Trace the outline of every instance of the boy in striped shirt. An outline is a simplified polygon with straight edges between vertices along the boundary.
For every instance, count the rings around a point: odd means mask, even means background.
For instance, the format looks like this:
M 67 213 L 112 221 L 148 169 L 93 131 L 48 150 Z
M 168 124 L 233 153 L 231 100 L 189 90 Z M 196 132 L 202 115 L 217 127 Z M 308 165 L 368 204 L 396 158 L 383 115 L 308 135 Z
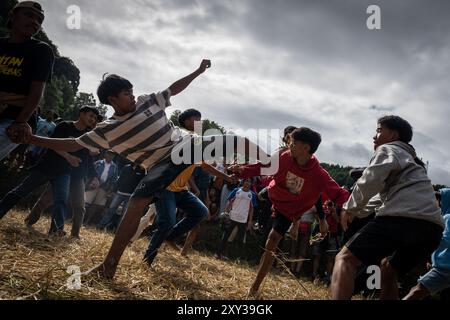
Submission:
M 155 94 L 140 96 L 136 102 L 133 92 L 133 86 L 128 80 L 116 75 L 110 75 L 103 79 L 97 91 L 100 103 L 112 105 L 116 113 L 109 119 L 101 123 L 92 131 L 76 139 L 52 139 L 33 136 L 26 142 L 47 148 L 72 152 L 84 148 L 91 150 L 105 149 L 110 150 L 146 169 L 148 173 L 139 184 L 131 197 L 124 217 L 117 231 L 110 249 L 103 263 L 92 270 L 107 278 L 113 278 L 119 261 L 126 247 L 138 228 L 140 219 L 147 206 L 153 202 L 174 179 L 188 167 L 196 162 L 192 152 L 187 156 L 190 160 L 175 165 L 170 154 L 185 151 L 183 145 L 195 146 L 198 140 L 183 137 L 179 129 L 172 124 L 166 115 L 165 108 L 170 106 L 170 97 L 176 95 L 182 91 L 196 78 L 212 65 L 210 60 L 203 60 L 197 70 L 172 84 L 168 89 Z M 201 140 L 201 148 L 214 141 L 217 135 L 210 138 Z M 251 149 L 251 142 L 245 138 L 243 142 L 246 150 Z M 232 136 L 234 142 L 244 139 L 237 136 Z M 262 154 L 258 146 L 252 148 Z

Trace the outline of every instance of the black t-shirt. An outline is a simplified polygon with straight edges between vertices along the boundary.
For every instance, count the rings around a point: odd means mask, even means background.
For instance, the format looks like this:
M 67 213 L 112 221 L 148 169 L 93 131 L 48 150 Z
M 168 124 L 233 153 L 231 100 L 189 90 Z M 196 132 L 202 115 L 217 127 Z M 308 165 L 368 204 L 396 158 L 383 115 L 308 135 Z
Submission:
M 54 55 L 51 47 L 47 44 L 32 38 L 24 43 L 8 43 L 9 37 L 0 39 L 0 91 L 2 92 L 28 96 L 32 81 L 45 82 L 49 82 L 51 78 L 54 61 Z M 11 101 L 4 111 L 0 115 L 0 119 L 16 119 L 22 110 L 21 106 L 15 106 Z
M 46 153 L 34 168 L 36 170 L 48 175 L 53 176 L 71 173 L 73 168 L 64 158 L 49 148 Z M 63 121 L 57 125 L 51 137 L 54 138 L 77 138 L 86 132 L 86 130 L 78 130 L 75 126 L 73 122 Z M 83 176 L 85 174 L 89 159 L 89 153 L 87 149 L 82 149 L 71 154 L 82 159 L 82 161 L 75 174 Z
M 88 178 L 92 178 L 97 176 L 94 166 L 94 161 L 92 157 L 89 153 L 88 149 L 83 148 L 83 149 L 77 151 L 72 153 L 71 154 L 81 159 L 81 164 L 77 167 L 72 167 L 71 176 L 72 178 L 81 179 Z M 83 133 L 87 132 L 88 131 L 83 131 Z M 78 137 L 82 134 L 79 135 L 75 137 Z

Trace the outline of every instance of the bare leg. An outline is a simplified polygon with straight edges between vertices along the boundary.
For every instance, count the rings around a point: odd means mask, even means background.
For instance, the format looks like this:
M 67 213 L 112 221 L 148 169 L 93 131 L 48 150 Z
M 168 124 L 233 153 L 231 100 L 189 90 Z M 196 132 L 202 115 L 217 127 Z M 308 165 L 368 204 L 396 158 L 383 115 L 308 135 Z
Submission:
M 123 253 L 129 242 L 136 232 L 141 218 L 145 209 L 151 202 L 152 198 L 131 198 L 126 211 L 113 240 L 110 250 L 102 263 L 90 272 L 96 272 L 101 276 L 111 279 L 114 277 L 119 261 Z
M 383 259 L 381 266 L 381 287 L 380 300 L 398 300 L 399 298 L 398 286 L 397 279 L 398 279 L 396 270 L 393 268 L 387 259 Z
M 334 300 L 350 300 L 352 296 L 354 288 L 354 281 L 356 274 L 357 268 L 361 263 L 350 251 L 345 245 L 336 257 L 333 271 L 333 275 L 331 285 L 331 298 Z
M 190 249 L 191 249 L 194 242 L 196 238 L 199 233 L 201 228 L 201 224 L 199 224 L 191 230 L 188 234 L 183 247 L 181 251 L 181 255 L 183 256 L 187 256 Z
M 295 270 L 296 273 L 300 273 L 301 271 L 301 269 L 303 265 L 305 257 L 301 256 L 299 258 L 300 261 L 297 262 Z
M 327 265 L 326 267 L 327 271 L 327 275 L 331 281 L 332 276 L 334 263 L 334 259 L 331 257 L 327 257 Z
M 44 191 L 27 216 L 24 221 L 27 226 L 31 226 L 38 222 L 44 210 L 51 206 L 53 203 L 53 196 L 51 188 L 50 189 L 47 185 Z
M 297 240 L 292 239 L 291 241 L 290 252 L 290 257 L 293 261 L 294 260 L 298 259 L 297 250 Z M 296 267 L 298 263 L 299 262 L 294 261 L 290 263 L 290 271 L 293 273 L 295 273 Z
M 265 250 L 262 256 L 256 277 L 249 291 L 249 296 L 254 296 L 257 292 L 263 280 L 270 270 L 272 266 L 275 259 L 274 255 L 278 244 L 281 240 L 282 236 L 273 229 L 272 229 L 269 235 L 266 245 Z
M 422 284 L 418 283 L 415 287 L 411 288 L 410 292 L 402 299 L 404 300 L 420 300 L 430 295 L 430 293 Z
M 318 255 L 314 256 L 313 265 L 313 271 L 312 269 L 313 275 L 313 279 L 316 279 L 318 277 L 318 273 L 320 264 L 321 256 L 319 253 Z

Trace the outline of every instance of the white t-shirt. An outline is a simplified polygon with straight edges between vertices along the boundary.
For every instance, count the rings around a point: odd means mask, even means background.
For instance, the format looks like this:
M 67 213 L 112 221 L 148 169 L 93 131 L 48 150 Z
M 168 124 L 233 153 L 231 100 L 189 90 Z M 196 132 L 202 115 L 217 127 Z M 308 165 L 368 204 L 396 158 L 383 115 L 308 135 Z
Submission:
M 232 208 L 230 212 L 230 216 L 231 220 L 241 223 L 247 223 L 248 220 L 249 210 L 252 206 L 252 194 L 250 190 L 246 192 L 241 189 L 238 189 L 234 197 L 234 200 L 232 204 Z
M 105 163 L 104 168 L 104 169 L 101 175 L 100 180 L 101 183 L 105 183 L 108 177 L 108 173 L 111 165 L 111 163 L 107 163 L 105 160 L 104 165 Z

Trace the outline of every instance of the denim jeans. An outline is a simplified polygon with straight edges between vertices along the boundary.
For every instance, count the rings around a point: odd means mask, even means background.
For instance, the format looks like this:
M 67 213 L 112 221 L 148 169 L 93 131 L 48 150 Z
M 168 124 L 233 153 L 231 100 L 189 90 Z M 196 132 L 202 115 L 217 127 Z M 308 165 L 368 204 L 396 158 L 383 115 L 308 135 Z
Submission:
M 4 198 L 0 202 L 0 219 L 23 198 L 25 197 L 35 189 L 40 186 L 50 181 L 54 199 L 54 203 L 52 213 L 52 220 L 50 229 L 50 233 L 63 229 L 64 225 L 64 222 L 67 210 L 67 205 L 69 194 L 70 174 L 54 176 L 54 177 L 45 175 L 39 172 L 33 172 L 23 180 L 21 184 L 6 194 Z
M 86 211 L 85 208 L 84 196 L 85 188 L 85 183 L 83 178 L 75 177 L 71 176 L 70 181 L 69 203 L 72 210 L 72 225 L 71 236 L 75 237 L 79 237 L 79 234 L 84 216 Z M 26 223 L 33 226 L 40 218 L 44 210 L 52 206 L 53 206 L 53 195 L 52 190 L 48 185 L 31 210 L 27 218 L 30 220 Z M 66 218 L 71 215 L 68 207 Z
M 111 203 L 107 212 L 102 218 L 100 222 L 97 227 L 100 228 L 104 228 L 111 224 L 114 220 L 114 217 L 119 206 L 123 203 L 124 210 L 126 208 L 131 195 L 127 195 L 116 193 L 111 201 Z
M 1 161 L 9 155 L 9 153 L 13 151 L 18 145 L 18 144 L 13 143 L 9 138 L 6 133 L 6 129 L 15 121 L 11 119 L 1 119 L 0 122 L 0 161 Z
M 161 194 L 161 196 L 155 204 L 157 213 L 156 222 L 156 229 L 152 237 L 148 248 L 145 254 L 144 259 L 150 264 L 152 263 L 157 254 L 158 249 L 166 239 L 172 241 L 178 237 L 188 232 L 208 216 L 208 209 L 198 198 L 189 191 L 175 192 L 164 190 Z M 185 212 L 185 217 L 176 224 L 176 213 L 178 207 Z

